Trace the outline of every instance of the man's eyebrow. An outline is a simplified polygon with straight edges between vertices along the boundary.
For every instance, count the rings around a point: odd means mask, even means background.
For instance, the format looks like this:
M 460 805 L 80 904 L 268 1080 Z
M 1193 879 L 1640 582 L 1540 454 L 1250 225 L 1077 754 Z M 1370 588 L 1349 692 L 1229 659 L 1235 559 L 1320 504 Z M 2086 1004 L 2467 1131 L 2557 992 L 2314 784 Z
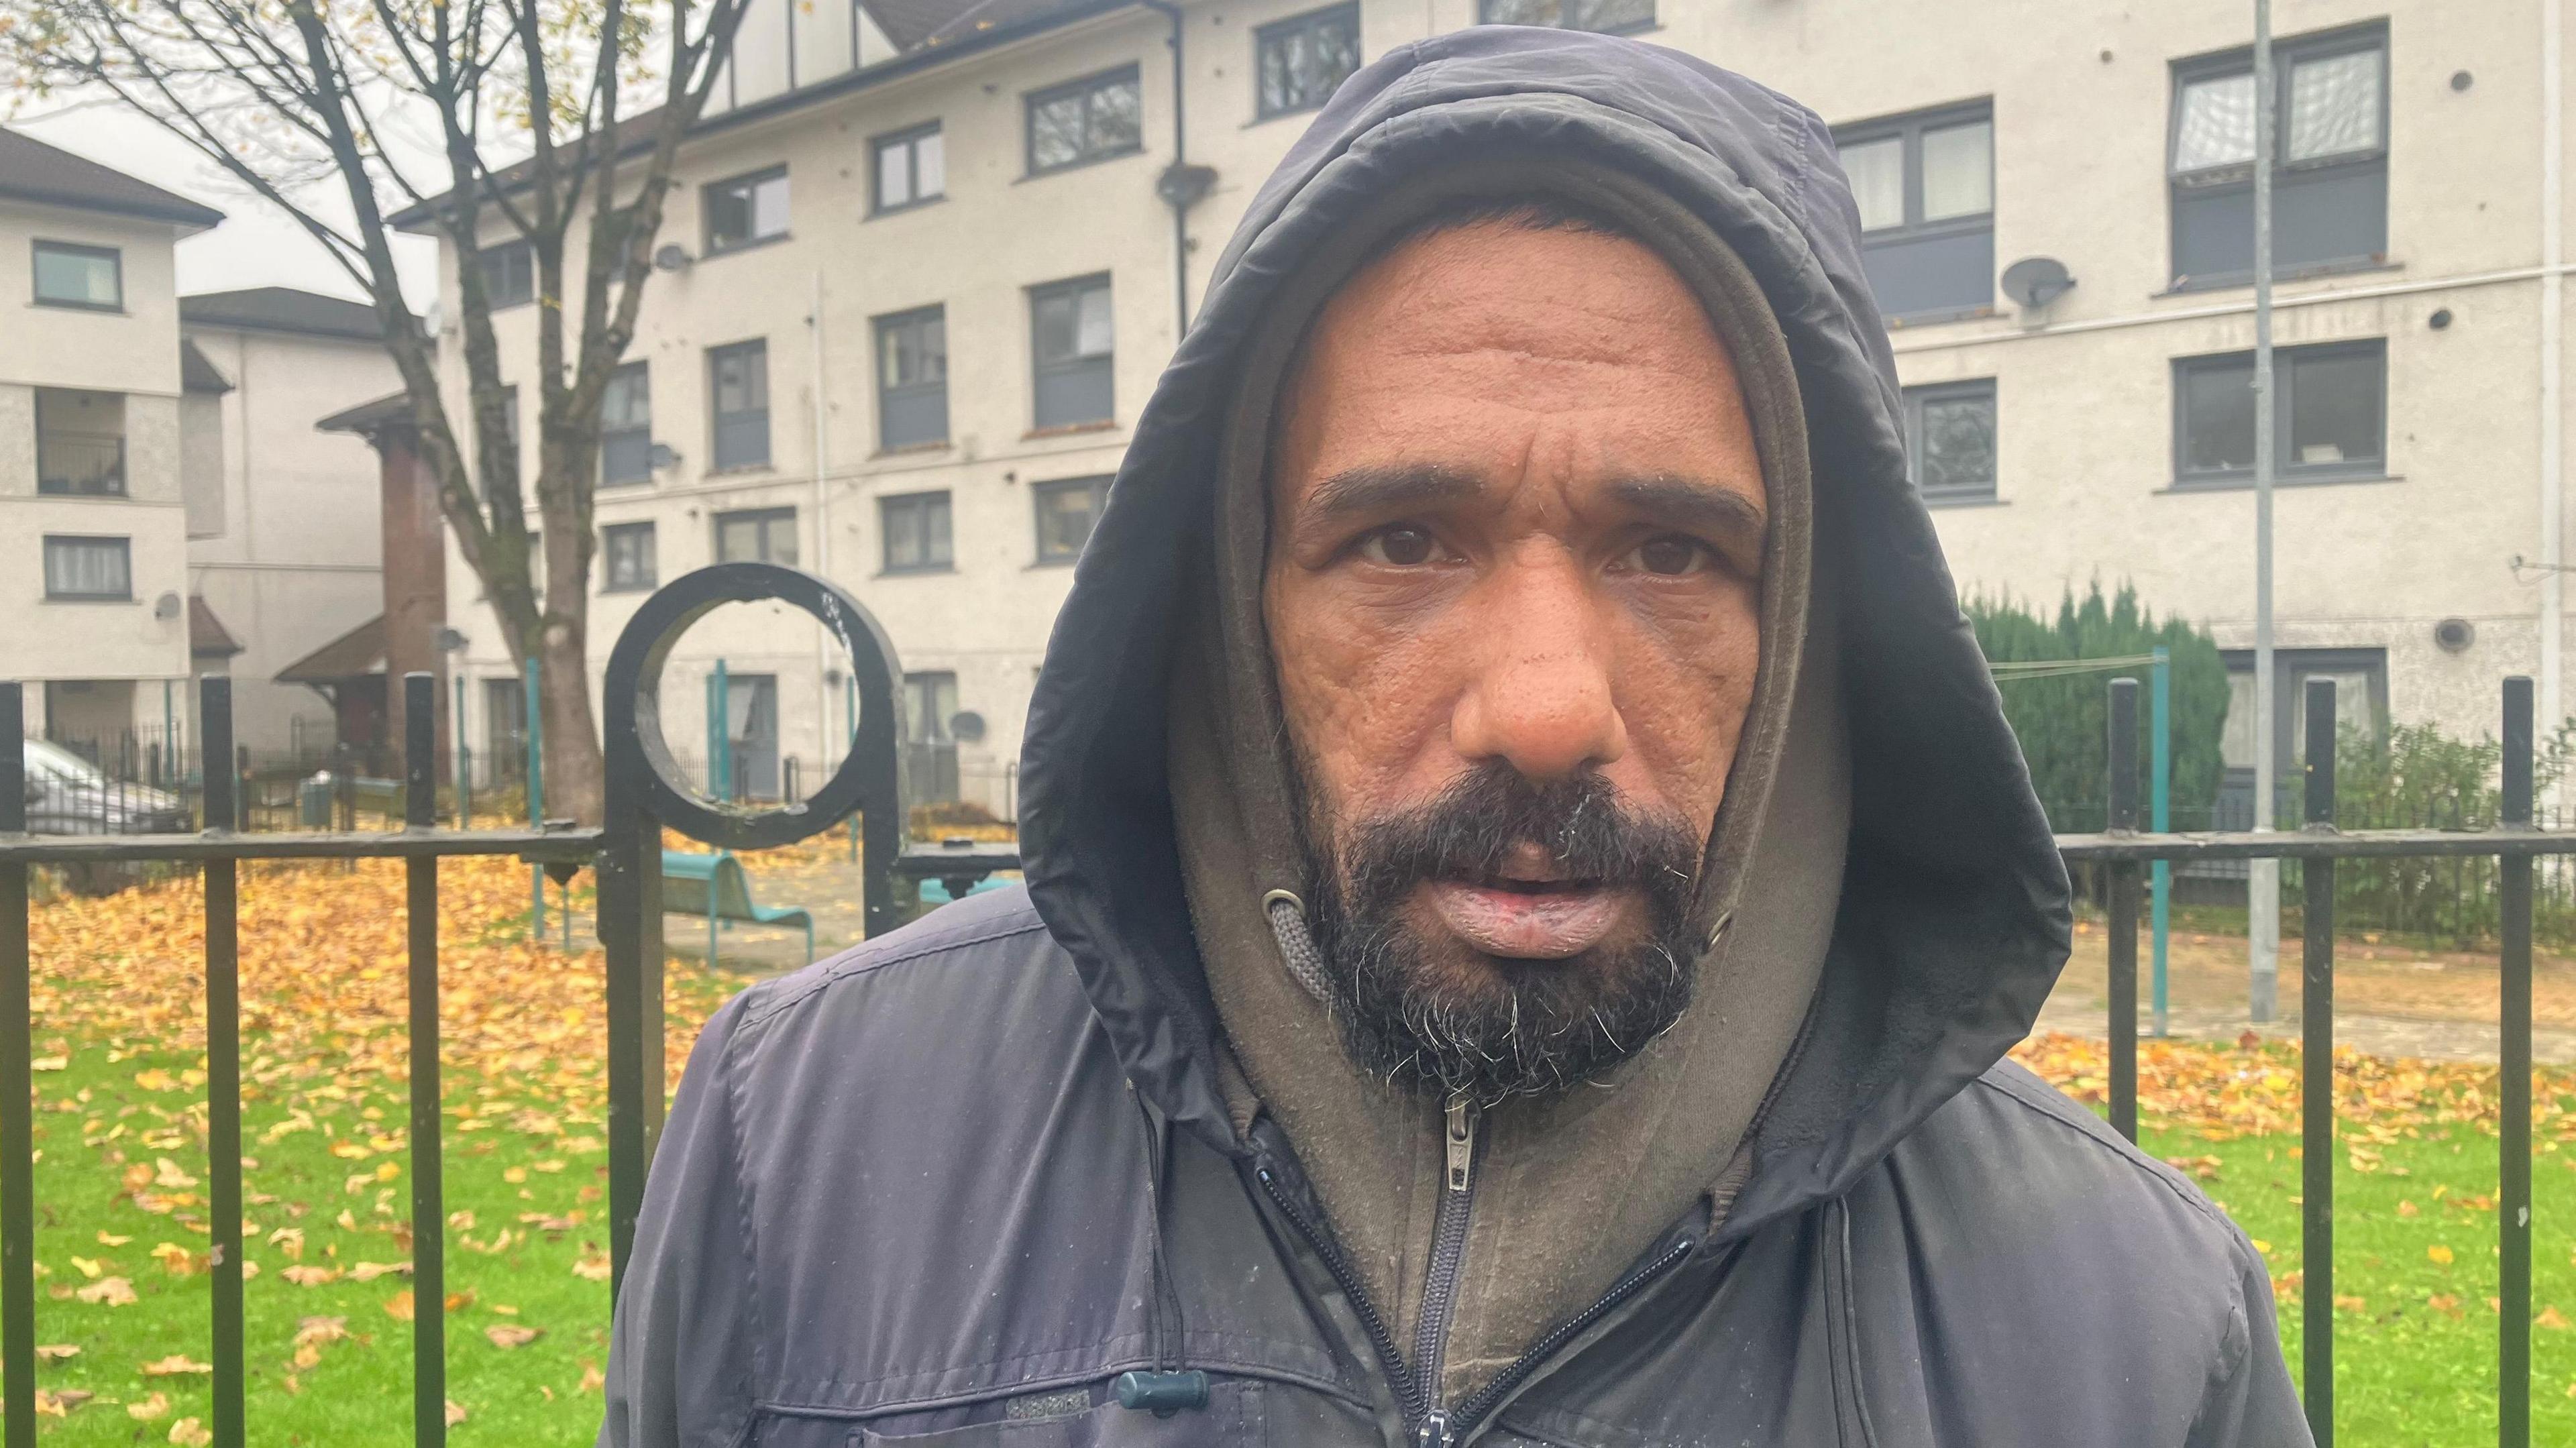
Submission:
M 1466 471 L 1435 464 L 1362 465 L 1336 473 L 1320 482 L 1298 511 L 1310 519 L 1326 520 L 1354 514 L 1396 513 L 1473 496 L 1483 488 L 1480 480 Z
M 1622 478 L 1609 484 L 1609 496 L 1627 507 L 1663 523 L 1697 533 L 1739 555 L 1734 561 L 1748 565 L 1758 564 L 1768 521 L 1763 507 L 1733 490 L 1711 483 L 1670 475 Z

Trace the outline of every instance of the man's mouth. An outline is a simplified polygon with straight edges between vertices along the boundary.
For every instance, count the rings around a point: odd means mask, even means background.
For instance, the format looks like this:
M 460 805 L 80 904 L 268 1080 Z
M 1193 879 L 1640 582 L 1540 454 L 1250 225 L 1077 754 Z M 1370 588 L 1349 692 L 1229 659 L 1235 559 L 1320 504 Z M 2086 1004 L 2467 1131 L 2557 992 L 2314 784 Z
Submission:
M 1601 943 L 1622 925 L 1639 902 L 1636 890 L 1599 880 L 1571 877 L 1534 846 L 1523 846 L 1492 875 L 1434 880 L 1422 887 L 1427 903 L 1444 924 L 1474 950 L 1502 958 L 1543 960 L 1572 958 Z

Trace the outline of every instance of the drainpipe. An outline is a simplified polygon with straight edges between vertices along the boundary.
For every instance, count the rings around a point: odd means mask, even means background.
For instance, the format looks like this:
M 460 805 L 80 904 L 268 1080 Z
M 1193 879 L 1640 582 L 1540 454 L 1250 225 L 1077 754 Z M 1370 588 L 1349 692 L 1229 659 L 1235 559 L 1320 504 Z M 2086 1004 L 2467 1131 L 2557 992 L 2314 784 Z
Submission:
M 1188 329 L 1191 314 L 1189 305 L 1187 212 L 1212 186 L 1216 174 L 1211 167 L 1189 165 L 1186 152 L 1184 46 L 1183 13 L 1175 0 L 1140 0 L 1145 7 L 1165 16 L 1169 24 L 1168 46 L 1172 63 L 1173 159 L 1157 181 L 1157 193 L 1172 210 L 1176 308 L 1176 342 Z
M 2550 728 L 2567 713 L 2562 694 L 2564 555 L 2562 339 L 2563 289 L 2563 189 L 2562 0 L 2542 0 L 2541 267 L 2540 333 L 2539 505 L 2541 537 L 2540 726 Z
M 812 376 L 813 511 L 815 530 L 813 574 L 828 581 L 831 577 L 830 560 L 831 527 L 828 506 L 828 420 L 826 406 L 826 341 L 823 273 L 819 268 L 813 273 L 811 322 Z M 816 629 L 815 662 L 819 707 L 816 713 L 817 720 L 828 720 L 830 657 L 831 640 L 822 629 Z M 831 771 L 824 765 L 833 757 L 827 724 L 820 726 L 817 738 L 816 767 L 826 779 Z

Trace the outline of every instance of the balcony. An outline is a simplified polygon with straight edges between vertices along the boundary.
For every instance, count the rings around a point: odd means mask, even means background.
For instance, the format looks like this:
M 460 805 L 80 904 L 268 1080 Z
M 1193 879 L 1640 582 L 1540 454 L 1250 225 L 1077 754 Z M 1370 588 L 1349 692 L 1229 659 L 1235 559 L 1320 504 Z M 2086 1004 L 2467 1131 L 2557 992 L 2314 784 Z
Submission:
M 39 492 L 54 495 L 123 497 L 127 494 L 125 466 L 125 440 L 120 436 L 81 432 L 40 430 L 38 441 Z

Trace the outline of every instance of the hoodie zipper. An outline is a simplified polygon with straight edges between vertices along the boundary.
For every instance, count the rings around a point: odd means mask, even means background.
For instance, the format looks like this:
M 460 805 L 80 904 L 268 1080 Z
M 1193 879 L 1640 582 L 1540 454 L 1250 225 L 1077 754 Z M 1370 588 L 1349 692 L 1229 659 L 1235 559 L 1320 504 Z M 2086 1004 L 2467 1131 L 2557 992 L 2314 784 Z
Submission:
M 1637 1267 L 1582 1312 L 1556 1326 L 1453 1411 L 1435 1405 L 1436 1379 L 1417 1375 L 1405 1362 L 1386 1322 L 1335 1243 L 1304 1213 L 1268 1165 L 1259 1165 L 1255 1173 L 1270 1198 L 1317 1255 L 1359 1319 L 1396 1394 L 1403 1423 L 1416 1448 L 1453 1448 L 1560 1350 L 1690 1257 L 1699 1242 L 1689 1234 L 1680 1238 L 1655 1259 Z M 1455 1193 L 1463 1197 L 1473 1192 L 1473 1127 L 1468 1133 L 1464 1175 Z M 1462 1237 L 1465 1215 L 1462 1202 L 1458 1220 Z
M 1445 1173 L 1415 1337 L 1414 1366 L 1427 1406 L 1416 1444 L 1437 1448 L 1449 1441 L 1448 1415 L 1439 1399 L 1446 1344 L 1464 1264 L 1470 1213 L 1473 1205 L 1480 1111 L 1468 1098 L 1453 1097 L 1444 1111 Z

